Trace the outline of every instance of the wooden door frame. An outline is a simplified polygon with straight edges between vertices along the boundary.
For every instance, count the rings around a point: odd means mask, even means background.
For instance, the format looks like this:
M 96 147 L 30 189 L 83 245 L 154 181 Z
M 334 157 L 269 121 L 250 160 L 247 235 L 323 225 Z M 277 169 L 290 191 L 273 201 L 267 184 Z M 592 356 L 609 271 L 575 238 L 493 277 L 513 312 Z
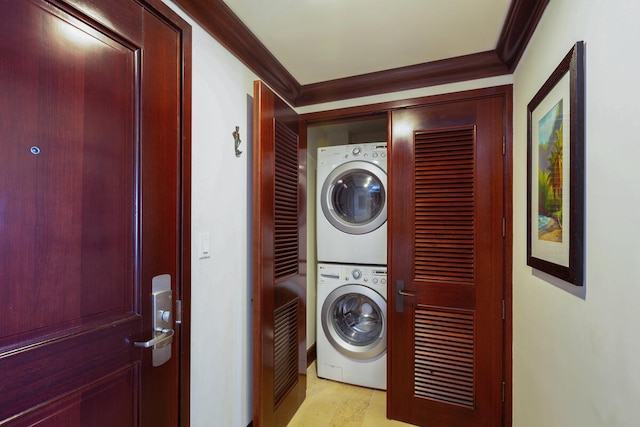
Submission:
M 180 166 L 180 220 L 179 240 L 178 244 L 180 249 L 180 272 L 179 285 L 175 299 L 181 301 L 180 313 L 175 313 L 181 320 L 177 355 L 179 359 L 178 364 L 178 415 L 181 425 L 190 426 L 190 375 L 191 345 L 191 210 L 192 166 L 191 162 L 192 154 L 192 26 L 160 0 L 142 0 L 147 6 L 170 22 L 181 35 L 181 74 L 180 78 L 181 86 L 181 103 L 180 107 L 181 117 Z
M 181 287 L 179 295 L 181 299 L 181 332 L 179 346 L 179 413 L 180 425 L 190 426 L 190 371 L 191 349 L 191 228 L 192 150 L 192 135 L 191 131 L 192 121 L 192 39 L 191 26 L 184 21 L 184 26 L 180 26 L 182 33 L 182 103 L 181 107 L 182 115 L 181 183 L 181 225 L 180 229 L 181 241 Z
M 182 130 L 181 161 L 181 174 L 180 178 L 182 199 L 181 200 L 180 236 L 181 258 L 181 285 L 178 297 L 181 299 L 181 329 L 180 340 L 178 344 L 179 362 L 178 382 L 179 386 L 179 415 L 180 425 L 190 426 L 190 380 L 191 340 L 191 223 L 192 155 L 192 31 L 190 25 L 158 0 L 148 0 L 168 10 L 162 14 L 169 17 L 174 24 L 179 26 L 182 36 L 182 58 L 181 123 Z
M 178 406 L 180 425 L 190 426 L 190 371 L 191 349 L 191 231 L 192 145 L 192 33 L 191 26 L 159 0 L 145 0 L 156 8 L 175 25 L 179 27 L 182 37 L 181 53 L 182 57 L 181 94 L 181 125 L 182 131 L 180 169 L 181 200 L 180 237 L 181 258 L 180 263 L 181 271 L 179 296 L 177 296 L 181 301 L 181 326 L 180 341 L 178 345 L 178 354 L 179 360 L 178 373 L 179 401 Z
M 505 233 L 504 246 L 503 295 L 505 303 L 505 311 L 503 353 L 503 375 L 505 382 L 503 414 L 503 426 L 510 426 L 512 422 L 512 336 L 513 326 L 512 303 L 513 226 L 513 118 L 513 89 L 512 85 L 499 86 L 396 101 L 392 101 L 353 107 L 309 113 L 300 115 L 300 128 L 306 130 L 308 126 L 326 124 L 378 117 L 385 113 L 389 122 L 389 115 L 392 110 L 440 104 L 472 99 L 501 96 L 504 101 L 504 156 L 503 160 L 504 180 L 503 194 L 504 202 Z M 300 132 L 301 143 L 307 144 L 307 133 Z
M 180 262 L 180 276 L 178 294 L 175 299 L 181 301 L 180 313 L 176 313 L 181 318 L 177 357 L 179 357 L 178 366 L 178 415 L 181 425 L 190 426 L 190 375 L 191 345 L 191 209 L 192 167 L 191 163 L 192 153 L 192 26 L 160 0 L 143 0 L 149 7 L 172 24 L 181 35 L 181 99 L 180 111 L 181 115 L 180 178 L 180 228 L 179 232 Z

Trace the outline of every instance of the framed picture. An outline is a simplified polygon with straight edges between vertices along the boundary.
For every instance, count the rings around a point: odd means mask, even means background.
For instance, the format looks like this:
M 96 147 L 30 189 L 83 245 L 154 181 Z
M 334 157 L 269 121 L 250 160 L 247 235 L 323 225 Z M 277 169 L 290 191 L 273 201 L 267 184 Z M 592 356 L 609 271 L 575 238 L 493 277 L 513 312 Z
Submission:
M 584 223 L 584 42 L 577 42 L 544 84 L 528 105 L 528 142 L 527 265 L 578 286 L 583 286 L 584 256 L 583 245 Z

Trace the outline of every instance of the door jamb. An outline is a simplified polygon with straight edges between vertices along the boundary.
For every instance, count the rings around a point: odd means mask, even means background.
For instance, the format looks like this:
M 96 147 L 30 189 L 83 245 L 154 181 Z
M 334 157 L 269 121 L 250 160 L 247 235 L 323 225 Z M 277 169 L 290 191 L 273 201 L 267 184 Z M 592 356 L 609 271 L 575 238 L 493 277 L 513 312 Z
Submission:
M 191 349 L 191 190 L 192 186 L 191 175 L 192 167 L 191 163 L 192 153 L 192 26 L 160 0 L 144 0 L 145 4 L 173 25 L 176 31 L 180 33 L 181 77 L 180 123 L 181 129 L 180 154 L 180 228 L 179 232 L 180 260 L 180 276 L 177 299 L 181 301 L 180 311 L 175 319 L 180 319 L 180 338 L 178 344 L 178 388 L 179 392 L 178 415 L 180 425 L 190 426 L 190 371 Z

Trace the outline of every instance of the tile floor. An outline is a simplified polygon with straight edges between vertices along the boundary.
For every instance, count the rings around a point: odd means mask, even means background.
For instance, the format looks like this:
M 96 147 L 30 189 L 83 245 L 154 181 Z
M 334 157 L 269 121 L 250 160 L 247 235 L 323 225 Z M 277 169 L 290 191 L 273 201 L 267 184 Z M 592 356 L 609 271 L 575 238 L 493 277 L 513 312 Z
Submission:
M 314 361 L 307 370 L 307 394 L 305 400 L 288 425 L 288 427 L 372 427 L 395 426 L 411 426 L 408 424 L 386 419 L 386 392 L 377 390 L 354 386 L 318 378 L 316 374 L 316 366 Z

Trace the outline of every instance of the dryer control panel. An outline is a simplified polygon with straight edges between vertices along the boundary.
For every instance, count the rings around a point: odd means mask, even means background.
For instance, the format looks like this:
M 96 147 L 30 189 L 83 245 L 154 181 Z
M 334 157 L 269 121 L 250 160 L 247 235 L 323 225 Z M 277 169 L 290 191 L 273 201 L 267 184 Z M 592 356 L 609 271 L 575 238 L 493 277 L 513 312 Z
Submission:
M 371 143 L 353 144 L 347 145 L 323 147 L 318 147 L 318 161 L 334 165 L 342 163 L 346 161 L 363 160 L 371 162 L 380 165 L 386 172 L 387 152 L 387 142 L 373 142 Z
M 375 159 L 379 157 L 385 158 L 387 154 L 387 142 L 380 142 L 378 143 L 373 143 L 361 144 L 350 146 L 344 146 L 345 151 L 344 156 L 345 159 L 354 158 Z

